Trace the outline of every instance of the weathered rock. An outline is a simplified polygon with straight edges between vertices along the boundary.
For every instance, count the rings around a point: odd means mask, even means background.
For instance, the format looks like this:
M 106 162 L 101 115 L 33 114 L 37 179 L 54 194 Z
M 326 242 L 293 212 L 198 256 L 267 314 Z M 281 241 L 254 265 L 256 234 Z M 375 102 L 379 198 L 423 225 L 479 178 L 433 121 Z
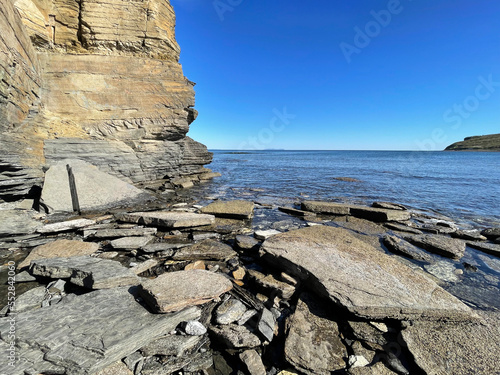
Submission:
M 367 322 L 363 321 L 353 321 L 351 320 L 347 322 L 352 332 L 353 338 L 357 340 L 363 341 L 364 343 L 369 345 L 372 349 L 376 349 L 388 343 L 386 338 L 383 331 L 382 332 L 371 324 Z M 372 346 L 373 343 L 376 346 Z
M 69 373 L 77 375 L 92 374 L 110 365 L 143 347 L 153 340 L 166 334 L 183 321 L 200 317 L 200 311 L 193 307 L 175 314 L 163 315 L 151 314 L 135 300 L 125 287 L 92 292 L 81 296 L 76 296 L 66 302 L 31 312 L 17 314 L 16 327 L 16 350 L 19 360 L 13 369 L 4 361 L 0 362 L 0 373 L 16 375 L 24 375 L 26 371 L 33 373 Z M 5 339 L 10 328 L 9 318 L 0 318 L 0 346 L 7 345 Z
M 258 240 L 253 237 L 242 235 L 237 235 L 235 239 L 235 243 L 237 247 L 238 248 L 242 250 L 258 250 L 260 243 Z
M 307 374 L 329 374 L 333 371 L 344 369 L 346 364 L 343 358 L 347 356 L 347 350 L 342 343 L 337 323 L 328 318 L 328 314 L 324 307 L 313 299 L 310 295 L 302 294 L 299 299 L 295 312 L 287 322 L 288 332 L 285 344 L 285 356 L 286 360 L 299 370 Z
M 449 324 L 445 322 L 416 322 L 408 328 L 402 331 L 402 336 L 414 358 L 417 365 L 428 374 L 443 375 L 452 374 L 456 375 L 475 374 L 498 374 L 498 353 L 500 349 L 500 342 L 498 338 L 500 334 L 500 315 L 496 312 L 478 312 L 485 321 L 481 322 Z
M 151 198 L 151 195 L 116 177 L 101 171 L 96 167 L 82 160 L 68 159 L 53 162 L 45 174 L 44 184 L 42 192 L 41 200 L 50 213 L 57 212 L 87 212 L 98 211 L 146 201 Z
M 99 244 L 95 243 L 64 239 L 58 240 L 34 248 L 22 262 L 18 264 L 18 269 L 21 269 L 30 265 L 31 261 L 41 259 L 45 259 L 63 257 L 69 257 L 90 255 L 96 252 L 99 248 Z
M 395 236 L 390 235 L 386 235 L 383 240 L 385 245 L 388 249 L 390 251 L 396 254 L 401 255 L 417 260 L 427 262 L 433 262 L 432 256 L 427 253 L 419 248 L 400 238 Z
M 500 245 L 496 244 L 481 242 L 467 242 L 467 245 L 473 248 L 481 251 L 485 253 L 499 257 L 500 257 Z
M 0 221 L 2 224 L 0 227 L 0 237 L 13 236 L 35 233 L 42 225 L 35 212 L 33 211 L 11 210 L 0 210 Z
M 184 355 L 187 352 L 193 349 L 201 340 L 201 336 L 192 336 L 170 335 L 166 335 L 168 336 L 161 337 L 151 342 L 145 346 L 140 349 L 143 355 L 147 357 L 157 355 L 171 356 L 175 356 L 179 357 Z
M 200 214 L 183 212 L 161 211 L 157 212 L 141 212 L 117 214 L 116 218 L 121 221 L 153 226 L 164 228 L 176 229 L 179 228 L 186 228 L 210 225 L 214 223 L 215 219 L 213 215 Z
M 206 265 L 204 261 L 198 260 L 200 261 L 196 261 L 189 264 L 183 269 L 186 270 L 193 270 L 195 269 L 204 270 L 206 269 Z
M 246 350 L 239 355 L 241 361 L 244 363 L 247 370 L 250 375 L 266 375 L 267 373 L 264 365 L 261 358 L 258 353 L 254 350 Z
M 90 237 L 94 239 L 104 239 L 125 237 L 144 236 L 149 236 L 157 234 L 157 228 L 151 228 L 135 227 L 137 228 L 119 229 L 111 229 L 93 230 L 89 229 L 85 230 L 84 237 Z
M 416 228 L 409 226 L 397 223 L 393 223 L 389 222 L 389 223 L 384 224 L 387 228 L 398 231 L 403 232 L 405 232 L 413 234 L 422 234 L 424 233 L 420 230 Z
M 148 236 L 146 237 L 127 237 L 116 239 L 110 242 L 111 247 L 116 250 L 133 250 L 142 248 L 146 246 L 155 238 L 152 236 Z
M 182 370 L 188 373 L 195 373 L 199 371 L 206 370 L 213 365 L 212 355 L 208 352 L 202 353 L 198 352 L 185 357 L 164 357 L 160 359 L 156 357 L 150 357 L 145 360 L 141 371 L 141 375 L 170 375 Z
M 240 319 L 247 309 L 243 303 L 236 299 L 230 298 L 224 302 L 216 309 L 215 314 L 215 320 L 217 324 L 226 325 L 234 322 Z
M 39 259 L 31 261 L 30 272 L 34 275 L 53 278 L 69 279 L 70 282 L 76 285 L 92 289 L 106 289 L 129 285 L 136 285 L 140 283 L 134 272 L 115 261 L 87 256 L 76 256 L 78 257 L 60 258 Z
M 350 206 L 343 204 L 330 202 L 310 201 L 305 201 L 301 203 L 302 210 L 318 213 L 337 215 L 350 215 Z
M 131 271 L 138 275 L 147 271 L 148 271 L 158 265 L 158 261 L 154 259 L 149 259 L 145 261 L 140 263 L 139 263 L 133 267 L 131 267 Z
M 193 243 L 187 242 L 181 242 L 177 243 L 151 243 L 141 248 L 142 251 L 146 253 L 156 253 L 170 251 L 174 254 L 174 250 L 182 248 L 188 246 L 189 246 Z
M 397 373 L 389 369 L 381 362 L 378 362 L 374 364 L 375 365 L 364 367 L 359 367 L 353 368 L 348 370 L 348 374 L 351 375 L 396 375 Z
M 180 271 L 162 274 L 155 279 L 144 281 L 141 286 L 140 294 L 151 307 L 156 311 L 162 313 L 166 313 L 174 311 L 178 311 L 188 306 L 204 304 L 218 297 L 232 288 L 232 283 L 224 276 L 207 271 L 199 270 L 192 270 L 190 271 Z
M 373 202 L 372 205 L 372 207 L 377 208 L 389 209 L 394 210 L 401 210 L 405 211 L 408 209 L 405 206 L 397 203 L 387 202 Z
M 210 330 L 217 340 L 222 342 L 229 348 L 233 349 L 246 348 L 254 348 L 260 346 L 261 342 L 259 338 L 254 334 L 246 327 L 242 325 L 237 325 L 232 324 L 228 325 L 224 325 L 220 327 L 211 327 Z
M 36 281 L 36 278 L 31 275 L 26 271 L 23 271 L 15 275 L 15 282 L 18 283 L 22 283 L 27 282 Z
M 45 286 L 41 286 L 29 290 L 22 294 L 18 296 L 15 301 L 15 314 L 20 313 L 26 311 L 34 310 L 42 307 L 42 303 L 44 300 L 47 292 Z
M 356 217 L 378 222 L 399 221 L 405 221 L 410 219 L 411 215 L 408 211 L 404 211 L 396 209 L 373 208 L 369 207 L 357 206 L 350 206 L 350 214 Z
M 481 234 L 482 233 L 478 230 L 458 230 L 451 234 L 452 237 L 470 241 L 485 241 L 487 238 Z
M 469 308 L 426 277 L 422 276 L 389 256 L 356 238 L 345 229 L 322 226 L 315 226 L 285 233 L 274 236 L 265 241 L 262 247 L 265 259 L 289 273 L 307 281 L 309 287 L 338 305 L 342 306 L 350 312 L 358 316 L 374 320 L 390 318 L 403 319 L 418 319 L 422 318 L 459 320 L 471 318 L 471 312 Z
M 500 228 L 488 228 L 481 231 L 481 235 L 482 235 L 490 239 L 492 239 L 500 237 Z
M 95 373 L 94 375 L 132 375 L 134 374 L 123 362 L 119 361 Z
M 94 220 L 84 219 L 74 219 L 76 220 L 71 220 L 57 223 L 47 224 L 36 230 L 38 233 L 47 234 L 57 233 L 61 232 L 70 231 L 87 227 L 96 223 Z
M 348 359 L 348 365 L 351 369 L 353 368 L 362 367 L 366 367 L 370 363 L 364 356 L 354 355 L 350 355 Z
M 247 271 L 251 278 L 258 286 L 267 290 L 270 290 L 281 298 L 284 299 L 290 299 L 293 295 L 295 291 L 295 287 L 289 284 L 278 280 L 271 275 L 265 275 L 258 271 L 251 269 Z
M 270 310 L 263 308 L 260 313 L 259 318 L 257 324 L 257 330 L 268 342 L 272 341 L 276 332 L 276 320 L 274 316 Z
M 404 239 L 413 244 L 429 251 L 436 254 L 458 260 L 464 256 L 466 247 L 466 243 L 458 239 L 453 239 L 448 237 L 436 235 L 411 235 L 409 236 L 404 236 Z
M 260 240 L 264 240 L 270 237 L 281 233 L 282 232 L 272 229 L 268 229 L 270 230 L 259 230 L 255 231 L 254 236 L 256 239 Z
M 184 331 L 187 335 L 196 336 L 200 336 L 204 335 L 207 331 L 206 327 L 201 323 L 199 321 L 193 320 L 189 320 L 191 321 L 186 322 L 186 326 L 184 327 Z
M 235 200 L 231 201 L 218 201 L 208 205 L 200 210 L 202 213 L 214 215 L 218 217 L 237 219 L 249 219 L 253 216 L 254 204 L 253 202 L 244 201 L 240 200 Z
M 176 251 L 172 258 L 175 260 L 227 260 L 236 257 L 237 253 L 229 246 L 223 243 L 213 240 L 209 239 L 188 247 L 184 247 Z

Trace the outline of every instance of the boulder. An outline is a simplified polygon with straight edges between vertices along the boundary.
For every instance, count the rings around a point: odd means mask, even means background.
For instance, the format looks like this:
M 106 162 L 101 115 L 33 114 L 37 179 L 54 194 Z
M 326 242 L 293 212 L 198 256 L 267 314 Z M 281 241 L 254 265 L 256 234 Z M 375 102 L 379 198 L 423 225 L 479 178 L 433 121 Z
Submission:
M 139 304 L 126 288 L 105 289 L 78 296 L 59 304 L 30 312 L 19 313 L 16 317 L 16 350 L 19 360 L 14 369 L 5 361 L 0 362 L 0 374 L 24 375 L 25 371 L 31 373 L 51 373 L 92 374 L 120 360 L 159 337 L 164 336 L 184 320 L 197 319 L 200 315 L 200 311 L 193 307 L 174 314 L 162 315 L 152 314 Z M 0 348 L 4 348 L 10 327 L 10 318 L 0 318 Z
M 288 331 L 285 343 L 285 357 L 288 362 L 301 372 L 308 374 L 328 375 L 332 372 L 346 368 L 346 363 L 344 359 L 347 355 L 347 350 L 342 343 L 338 326 L 336 322 L 328 318 L 328 312 L 322 304 L 314 300 L 313 296 L 306 294 L 301 294 L 294 313 L 287 322 Z
M 441 375 L 492 374 L 498 374 L 498 353 L 500 349 L 500 314 L 495 311 L 478 311 L 477 313 L 482 317 L 482 321 L 476 322 L 464 322 L 452 324 L 444 322 L 415 322 L 409 327 L 402 331 L 402 337 L 413 356 L 417 365 L 427 374 Z
M 214 215 L 218 217 L 236 219 L 249 219 L 253 217 L 254 204 L 255 203 L 241 200 L 234 200 L 232 201 L 218 201 L 208 205 L 200 210 L 202 213 Z
M 210 225 L 215 222 L 215 217 L 212 215 L 200 214 L 184 212 L 158 211 L 156 212 L 143 212 L 125 213 L 117 214 L 116 217 L 119 221 L 127 222 L 172 229 L 186 228 Z
M 30 265 L 31 261 L 42 259 L 46 259 L 62 257 L 69 257 L 90 255 L 96 252 L 99 248 L 99 244 L 95 243 L 72 240 L 60 239 L 34 248 L 22 262 L 18 264 L 17 268 L 21 269 Z
M 292 231 L 274 236 L 265 241 L 262 247 L 265 260 L 304 280 L 308 286 L 332 302 L 360 317 L 377 320 L 390 318 L 401 319 L 432 319 L 469 320 L 472 315 L 471 310 L 456 298 L 445 291 L 432 281 L 396 260 L 355 237 L 345 229 L 322 226 L 315 226 Z
M 216 240 L 208 239 L 191 246 L 181 248 L 173 255 L 172 259 L 177 260 L 220 260 L 224 261 L 236 257 L 237 253 L 229 246 Z
M 41 200 L 50 213 L 59 212 L 88 212 L 99 211 L 140 202 L 144 202 L 151 199 L 151 195 L 116 177 L 102 171 L 96 167 L 82 160 L 72 159 L 67 159 L 51 163 L 50 167 L 45 174 L 44 184 L 42 192 Z
M 457 239 L 453 239 L 445 236 L 435 235 L 410 235 L 408 236 L 404 236 L 404 239 L 413 244 L 424 249 L 436 254 L 457 260 L 461 259 L 465 253 L 466 245 L 464 241 Z
M 160 313 L 166 313 L 180 310 L 188 306 L 198 305 L 206 303 L 218 297 L 222 294 L 232 289 L 232 283 L 224 276 L 207 271 L 201 270 L 189 270 L 166 273 L 161 275 L 154 279 L 143 281 L 141 287 L 140 294 L 152 309 Z
M 76 285 L 92 289 L 106 289 L 129 285 L 135 285 L 139 284 L 139 280 L 133 271 L 123 266 L 117 261 L 87 256 L 76 256 L 78 257 L 60 258 L 39 259 L 31 261 L 30 271 L 33 275 L 47 277 L 54 279 L 58 278 L 67 279 L 72 283 Z

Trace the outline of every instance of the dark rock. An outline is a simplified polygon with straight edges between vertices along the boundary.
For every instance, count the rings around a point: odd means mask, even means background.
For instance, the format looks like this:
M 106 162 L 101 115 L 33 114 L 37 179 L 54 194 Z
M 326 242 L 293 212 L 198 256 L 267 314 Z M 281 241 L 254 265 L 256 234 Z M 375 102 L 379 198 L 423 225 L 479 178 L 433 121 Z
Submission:
M 372 207 L 377 208 L 389 209 L 396 210 L 401 210 L 406 211 L 407 209 L 408 208 L 403 205 L 399 204 L 390 202 L 373 202 Z
M 336 304 L 342 306 L 350 312 L 358 316 L 374 320 L 390 318 L 403 319 L 418 319 L 423 317 L 432 319 L 471 320 L 471 312 L 468 307 L 427 278 L 419 274 L 395 259 L 359 240 L 344 229 L 321 226 L 315 226 L 277 235 L 265 241 L 262 247 L 265 260 L 306 281 L 309 287 Z
M 404 239 L 413 244 L 431 252 L 439 255 L 451 258 L 457 260 L 461 259 L 464 255 L 466 246 L 464 241 L 460 240 L 438 235 L 412 235 L 408 236 L 404 236 Z
M 382 332 L 367 322 L 361 321 L 348 321 L 347 323 L 352 331 L 353 337 L 356 339 L 364 342 L 371 346 L 374 350 L 379 348 L 387 344 L 387 339 L 384 332 Z M 370 345 L 371 344 L 375 344 L 375 346 Z
M 308 211 L 300 210 L 288 207 L 278 207 L 279 210 L 285 213 L 295 216 L 303 217 L 310 216 L 314 216 L 315 214 Z
M 488 228 L 481 231 L 481 234 L 489 239 L 494 239 L 500 237 L 500 228 Z
M 479 230 L 457 230 L 456 232 L 452 233 L 451 232 L 451 237 L 457 238 L 470 241 L 483 241 L 487 240 L 487 238 L 481 234 Z
M 350 215 L 350 206 L 343 204 L 330 202 L 310 201 L 305 201 L 301 203 L 302 210 L 318 213 L 337 215 Z
M 230 324 L 231 325 L 225 325 L 221 327 L 211 327 L 210 330 L 217 340 L 225 344 L 227 348 L 233 349 L 246 348 L 254 348 L 260 346 L 261 342 L 259 338 L 249 330 L 246 326 Z
M 388 209 L 378 208 L 374 208 L 359 206 L 351 206 L 350 210 L 350 214 L 356 217 L 373 221 L 377 222 L 400 221 L 405 221 L 411 219 L 411 214 L 407 211 Z
M 328 318 L 327 310 L 311 296 L 306 294 L 302 294 L 299 299 L 295 313 L 289 319 L 287 323 L 288 331 L 285 346 L 285 359 L 301 372 L 308 374 L 329 374 L 334 371 L 344 369 L 346 366 L 344 359 L 347 355 L 347 351 L 341 340 L 338 326 L 336 322 Z
M 148 357 L 156 355 L 171 356 L 175 356 L 180 357 L 185 355 L 185 353 L 190 351 L 198 345 L 202 339 L 202 336 L 191 336 L 171 335 L 167 335 L 156 339 L 140 349 L 144 357 Z
M 482 242 L 467 242 L 467 245 L 473 248 L 481 251 L 485 253 L 499 257 L 500 257 L 500 245 L 490 243 Z
M 265 308 L 260 311 L 260 313 L 257 325 L 257 329 L 260 334 L 269 342 L 273 340 L 275 332 L 276 326 L 276 320 L 272 312 Z
M 398 374 L 394 372 L 393 371 L 388 369 L 382 362 L 378 362 L 374 364 L 375 365 L 364 367 L 358 367 L 349 369 L 348 372 L 349 375 L 394 375 Z
M 413 234 L 420 234 L 424 233 L 420 230 L 416 228 L 401 224 L 397 223 L 385 223 L 387 224 L 383 224 L 389 229 L 396 230 L 396 231 L 405 232 Z
M 189 243 L 180 242 L 178 243 L 151 243 L 141 248 L 142 251 L 146 253 L 154 253 L 167 252 L 171 251 L 171 255 L 173 255 L 174 251 L 175 250 L 188 246 L 192 245 L 192 243 L 188 242 Z
M 237 253 L 229 246 L 216 240 L 208 239 L 191 246 L 182 248 L 176 251 L 172 258 L 175 260 L 222 260 L 224 261 L 237 256 Z
M 396 254 L 401 255 L 417 260 L 431 263 L 433 261 L 432 256 L 406 241 L 396 236 L 386 235 L 383 240 L 385 245 L 388 249 L 390 251 Z
M 188 356 L 180 357 L 165 357 L 161 360 L 156 357 L 150 357 L 145 360 L 143 368 L 141 370 L 141 375 L 170 375 L 181 370 L 185 370 L 187 373 L 201 371 L 210 368 L 213 364 L 212 356 L 210 352 L 202 353 L 199 352 Z
M 290 299 L 293 295 L 296 290 L 294 286 L 284 282 L 278 280 L 272 275 L 265 275 L 258 271 L 250 269 L 248 273 L 253 281 L 260 287 L 266 290 L 271 290 L 273 294 L 277 295 L 283 299 Z

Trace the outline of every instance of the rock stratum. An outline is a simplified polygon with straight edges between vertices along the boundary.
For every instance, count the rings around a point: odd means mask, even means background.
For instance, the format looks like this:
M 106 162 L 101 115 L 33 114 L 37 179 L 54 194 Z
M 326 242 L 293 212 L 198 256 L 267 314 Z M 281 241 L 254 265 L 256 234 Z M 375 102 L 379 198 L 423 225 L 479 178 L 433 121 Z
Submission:
M 496 152 L 500 151 L 500 134 L 491 134 L 493 135 L 476 136 L 468 137 L 464 139 L 464 141 L 454 143 L 446 148 L 445 151 L 496 151 Z
M 210 163 L 213 155 L 203 145 L 186 136 L 190 125 L 196 118 L 194 84 L 184 76 L 179 60 L 180 49 L 175 39 L 175 14 L 169 0 L 128 1 L 114 0 L 104 2 L 93 0 L 0 0 L 0 142 L 2 149 L 0 156 L 0 199 L 19 199 L 33 192 L 33 187 L 42 185 L 44 167 L 56 161 L 70 158 L 83 160 L 128 182 L 138 184 L 199 174 L 205 171 L 203 165 Z

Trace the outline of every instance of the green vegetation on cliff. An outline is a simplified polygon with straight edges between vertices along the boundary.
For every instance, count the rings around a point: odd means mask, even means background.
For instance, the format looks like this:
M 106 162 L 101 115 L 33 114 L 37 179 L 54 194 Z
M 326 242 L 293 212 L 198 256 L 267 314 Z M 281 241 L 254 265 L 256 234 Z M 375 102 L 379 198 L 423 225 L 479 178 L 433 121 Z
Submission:
M 500 151 L 500 134 L 494 134 L 490 135 L 468 137 L 463 141 L 454 143 L 446 148 L 445 151 Z

